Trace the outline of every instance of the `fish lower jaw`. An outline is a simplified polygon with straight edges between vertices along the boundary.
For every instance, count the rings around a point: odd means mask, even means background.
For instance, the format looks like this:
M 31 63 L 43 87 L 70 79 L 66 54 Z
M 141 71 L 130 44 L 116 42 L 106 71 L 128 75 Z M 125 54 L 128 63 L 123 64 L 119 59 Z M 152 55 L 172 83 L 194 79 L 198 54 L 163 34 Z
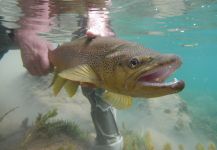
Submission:
M 184 88 L 185 84 L 183 80 L 179 80 L 176 78 L 174 78 L 173 81 L 167 82 L 150 82 L 140 81 L 143 85 L 143 86 L 158 87 L 166 87 L 174 89 L 181 90 Z

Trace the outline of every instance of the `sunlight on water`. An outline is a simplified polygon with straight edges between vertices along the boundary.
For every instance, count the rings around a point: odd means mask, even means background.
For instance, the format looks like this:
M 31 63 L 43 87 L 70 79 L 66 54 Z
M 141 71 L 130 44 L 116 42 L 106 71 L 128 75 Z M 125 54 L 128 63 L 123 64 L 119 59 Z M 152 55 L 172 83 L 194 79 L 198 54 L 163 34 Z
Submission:
M 111 24 L 111 27 L 119 38 L 140 43 L 146 47 L 154 49 L 163 53 L 174 53 L 180 56 L 183 62 L 182 66 L 171 78 L 177 77 L 186 81 L 186 88 L 180 94 L 163 97 L 155 101 L 137 101 L 131 109 L 118 112 L 118 123 L 120 127 L 125 122 L 127 128 L 144 133 L 148 130 L 151 130 L 156 140 L 161 142 L 156 146 L 161 147 L 163 143 L 170 141 L 174 144 L 183 144 L 187 147 L 193 149 L 194 145 L 201 141 L 207 144 L 210 140 L 217 144 L 217 123 L 216 119 L 217 111 L 217 69 L 216 65 L 217 47 L 217 0 L 150 0 L 120 0 L 103 2 L 99 0 L 92 1 L 66 0 L 42 1 L 38 2 L 33 0 L 28 3 L 32 3 L 30 8 L 26 3 L 29 1 L 22 0 L 18 1 L 12 0 L 0 0 L 1 7 L 0 10 L 2 25 L 9 28 L 19 28 L 23 21 L 27 21 L 31 22 L 32 28 L 39 29 L 39 34 L 54 43 L 59 44 L 70 40 L 85 33 L 88 27 L 87 24 L 97 24 L 105 20 Z M 27 75 L 22 65 L 18 51 L 14 51 L 6 54 L 0 63 L 1 74 L 0 95 L 0 116 L 12 108 L 17 106 L 21 107 L 14 112 L 10 114 L 9 119 L 5 118 L 5 123 L 0 124 L 0 135 L 16 131 L 22 120 L 29 117 L 32 122 L 39 112 L 46 112 L 49 108 L 58 107 L 60 110 L 59 118 L 74 120 L 81 123 L 83 128 L 90 128 L 92 132 L 93 127 L 89 113 L 89 104 L 80 94 L 75 98 L 80 99 L 74 102 L 65 97 L 65 92 L 58 98 L 53 97 L 51 92 L 48 88 L 51 78 L 50 76 L 40 78 Z M 48 13 L 43 19 L 37 18 L 43 10 Z M 103 25 L 96 28 L 98 29 L 111 28 Z M 98 18 L 87 22 L 87 17 Z M 10 132 L 5 130 L 6 127 L 13 129 Z M 22 20 L 26 15 L 28 20 Z M 19 6 L 24 5 L 23 11 Z

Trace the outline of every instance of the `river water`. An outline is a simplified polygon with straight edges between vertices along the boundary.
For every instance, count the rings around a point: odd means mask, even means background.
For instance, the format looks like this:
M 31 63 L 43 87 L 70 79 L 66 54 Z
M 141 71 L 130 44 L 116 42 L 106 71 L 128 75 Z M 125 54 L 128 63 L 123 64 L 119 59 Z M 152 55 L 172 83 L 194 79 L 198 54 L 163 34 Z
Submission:
M 79 35 L 78 32 L 84 33 L 86 29 L 86 17 L 92 13 L 100 17 L 108 19 L 113 30 L 119 38 L 140 43 L 146 47 L 151 48 L 163 53 L 174 53 L 178 55 L 182 58 L 183 64 L 180 69 L 173 74 L 171 78 L 175 77 L 185 80 L 186 84 L 186 88 L 172 99 L 178 99 L 186 103 L 188 109 L 187 114 L 190 119 L 189 128 L 191 128 L 191 133 L 198 137 L 197 141 L 213 141 L 217 143 L 217 66 L 216 58 L 217 54 L 217 0 L 120 0 L 103 2 L 99 0 L 93 1 L 81 1 L 77 0 L 71 1 L 68 0 L 38 1 L 31 0 L 31 7 L 27 6 L 27 0 L 0 0 L 0 12 L 2 25 L 6 27 L 16 29 L 21 26 L 20 22 L 25 16 L 29 17 L 34 25 L 44 28 L 44 30 L 39 30 L 39 35 L 56 44 L 60 44 L 64 42 L 69 41 L 74 37 Z M 13 106 L 12 104 L 13 92 L 17 94 L 16 89 L 19 88 L 13 81 L 25 73 L 18 51 L 11 51 L 2 58 L 0 65 L 1 72 L 0 76 L 1 80 L 0 89 L 0 106 L 2 114 Z M 130 110 L 120 112 L 121 121 L 126 121 L 130 115 L 123 116 L 126 114 L 134 113 L 138 121 L 142 116 L 140 111 L 137 115 L 136 110 L 139 107 L 135 107 Z M 152 124 L 158 132 L 161 126 L 153 125 L 159 118 L 155 117 L 153 120 L 149 118 L 149 126 L 143 125 L 147 128 L 151 128 Z M 29 109 L 31 116 L 37 116 L 37 108 L 43 108 L 39 111 L 45 111 L 44 105 L 40 103 L 34 110 Z M 163 107 L 159 107 L 155 104 L 148 105 L 161 109 L 168 105 L 171 107 L 176 107 L 172 103 L 158 104 Z M 44 18 L 36 17 L 41 15 L 36 12 L 47 12 L 47 17 Z M 88 113 L 84 113 L 82 119 L 88 119 Z M 27 80 L 19 79 L 25 82 L 32 82 L 31 80 Z M 146 120 L 139 122 L 141 127 Z M 29 77 L 31 79 L 35 82 L 35 78 Z M 166 125 L 170 128 L 170 124 L 164 124 Z M 33 103 L 29 104 L 34 108 Z M 17 105 L 22 102 L 17 101 Z M 62 116 L 64 116 L 64 111 L 62 111 Z M 4 130 L 5 125 L 0 130 Z M 156 112 L 154 115 L 161 114 Z M 129 123 L 130 127 L 134 125 Z

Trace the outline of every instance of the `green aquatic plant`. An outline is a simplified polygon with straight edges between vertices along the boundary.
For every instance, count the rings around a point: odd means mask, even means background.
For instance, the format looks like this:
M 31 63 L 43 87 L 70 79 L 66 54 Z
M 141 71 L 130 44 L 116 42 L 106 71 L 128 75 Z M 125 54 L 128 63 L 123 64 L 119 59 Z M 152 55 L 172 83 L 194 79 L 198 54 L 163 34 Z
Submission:
M 77 150 L 75 145 L 71 144 L 64 147 L 64 146 L 59 147 L 57 150 Z
M 18 108 L 20 107 L 17 106 L 13 108 L 6 112 L 1 116 L 0 117 L 0 124 L 4 119 L 4 118 L 10 114 L 10 113 L 14 111 Z M 0 133 L 0 140 L 1 142 L 4 138 Z
M 65 149 L 68 150 L 76 150 L 76 146 L 72 144 L 71 144 Z
M 64 150 L 66 149 L 62 146 L 57 149 L 58 150 Z
M 40 132 L 50 137 L 57 135 L 61 133 L 65 134 L 73 138 L 83 138 L 83 133 L 78 126 L 78 125 L 72 122 L 61 120 L 51 121 L 49 120 L 53 118 L 58 115 L 57 110 L 58 109 L 54 109 L 50 111 L 49 111 L 43 115 L 41 114 L 39 114 L 36 120 L 35 125 L 35 130 L 38 132 Z
M 172 150 L 172 147 L 170 143 L 166 143 L 163 148 L 163 150 Z
M 36 119 L 35 124 L 35 129 L 38 130 L 43 130 L 43 128 L 45 128 L 49 120 L 50 119 L 56 116 L 57 116 L 57 109 L 52 109 L 54 110 L 51 110 L 44 114 L 39 113 Z
M 204 116 L 200 115 L 198 116 L 193 116 L 192 119 L 193 119 L 192 121 L 193 125 L 192 123 L 192 129 L 196 131 L 197 132 L 202 133 L 200 134 L 204 135 L 213 141 L 217 142 L 217 130 L 215 130 L 217 127 L 217 119 L 213 119 L 213 117 L 205 115 Z M 203 123 L 206 122 L 205 124 Z
M 151 133 L 149 130 L 145 135 L 144 138 L 145 150 L 155 150 L 152 138 Z
M 132 150 L 139 150 L 138 146 L 135 140 L 132 142 Z
M 11 109 L 5 113 L 1 116 L 0 117 L 0 124 L 2 122 L 4 118 L 12 112 L 16 110 L 16 109 L 20 107 L 17 107 L 19 106 L 15 107 Z
M 205 150 L 204 145 L 200 143 L 196 145 L 196 150 Z
M 124 144 L 123 149 L 126 150 L 130 150 L 131 144 L 132 141 L 130 136 L 129 135 L 125 135 L 124 138 Z
M 158 149 L 156 147 L 158 146 L 154 145 L 154 140 L 151 132 L 149 131 L 147 131 L 144 135 L 140 135 L 137 133 L 131 130 L 127 129 L 125 124 L 122 124 L 122 130 L 121 130 L 124 140 L 124 146 L 123 150 L 154 150 Z M 162 148 L 162 150 L 175 150 L 171 147 L 173 146 L 169 143 L 165 143 Z M 197 144 L 195 147 L 196 150 L 206 150 L 203 144 Z M 217 150 L 216 147 L 217 146 L 213 143 L 210 143 L 207 150 Z M 185 150 L 185 149 L 184 145 L 180 144 L 179 145 L 175 145 L 178 149 L 179 150 Z
M 216 150 L 216 145 L 214 143 L 210 143 L 208 146 L 208 150 Z
M 37 117 L 35 122 L 32 127 L 28 130 L 22 145 L 23 147 L 27 143 L 34 139 L 41 138 L 51 138 L 54 136 L 62 135 L 66 135 L 71 138 L 77 140 L 78 140 L 84 143 L 88 141 L 88 133 L 86 132 L 82 132 L 81 130 L 76 123 L 62 120 L 53 120 L 53 118 L 57 116 L 57 109 L 53 109 L 44 114 L 39 114 Z
M 181 143 L 179 146 L 178 144 L 178 149 L 180 150 L 184 150 L 184 147 Z
M 129 132 L 125 132 L 124 137 L 124 148 L 122 149 L 127 150 L 137 150 L 144 149 L 144 145 L 141 137 L 140 137 L 136 134 L 132 132 L 128 131 Z
M 145 149 L 145 145 L 144 142 L 143 137 L 137 134 L 137 133 L 127 129 L 124 123 L 123 122 L 121 131 L 123 136 L 124 141 L 124 145 L 123 150 L 141 150 Z

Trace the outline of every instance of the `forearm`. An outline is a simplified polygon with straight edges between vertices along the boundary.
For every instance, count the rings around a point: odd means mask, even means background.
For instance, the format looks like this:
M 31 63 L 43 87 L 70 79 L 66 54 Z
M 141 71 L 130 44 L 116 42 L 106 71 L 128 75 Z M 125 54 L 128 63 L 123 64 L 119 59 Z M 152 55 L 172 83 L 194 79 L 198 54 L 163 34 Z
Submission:
M 47 0 L 21 0 L 19 4 L 24 14 L 25 15 L 19 19 L 18 24 L 21 26 L 15 32 L 15 40 L 21 51 L 21 55 L 24 67 L 33 75 L 45 75 L 51 71 L 52 67 L 49 61 L 48 56 L 48 51 L 52 49 L 53 49 L 52 45 L 50 42 L 38 35 L 40 33 L 48 32 L 50 29 L 52 20 L 51 19 L 49 15 L 49 1 Z

